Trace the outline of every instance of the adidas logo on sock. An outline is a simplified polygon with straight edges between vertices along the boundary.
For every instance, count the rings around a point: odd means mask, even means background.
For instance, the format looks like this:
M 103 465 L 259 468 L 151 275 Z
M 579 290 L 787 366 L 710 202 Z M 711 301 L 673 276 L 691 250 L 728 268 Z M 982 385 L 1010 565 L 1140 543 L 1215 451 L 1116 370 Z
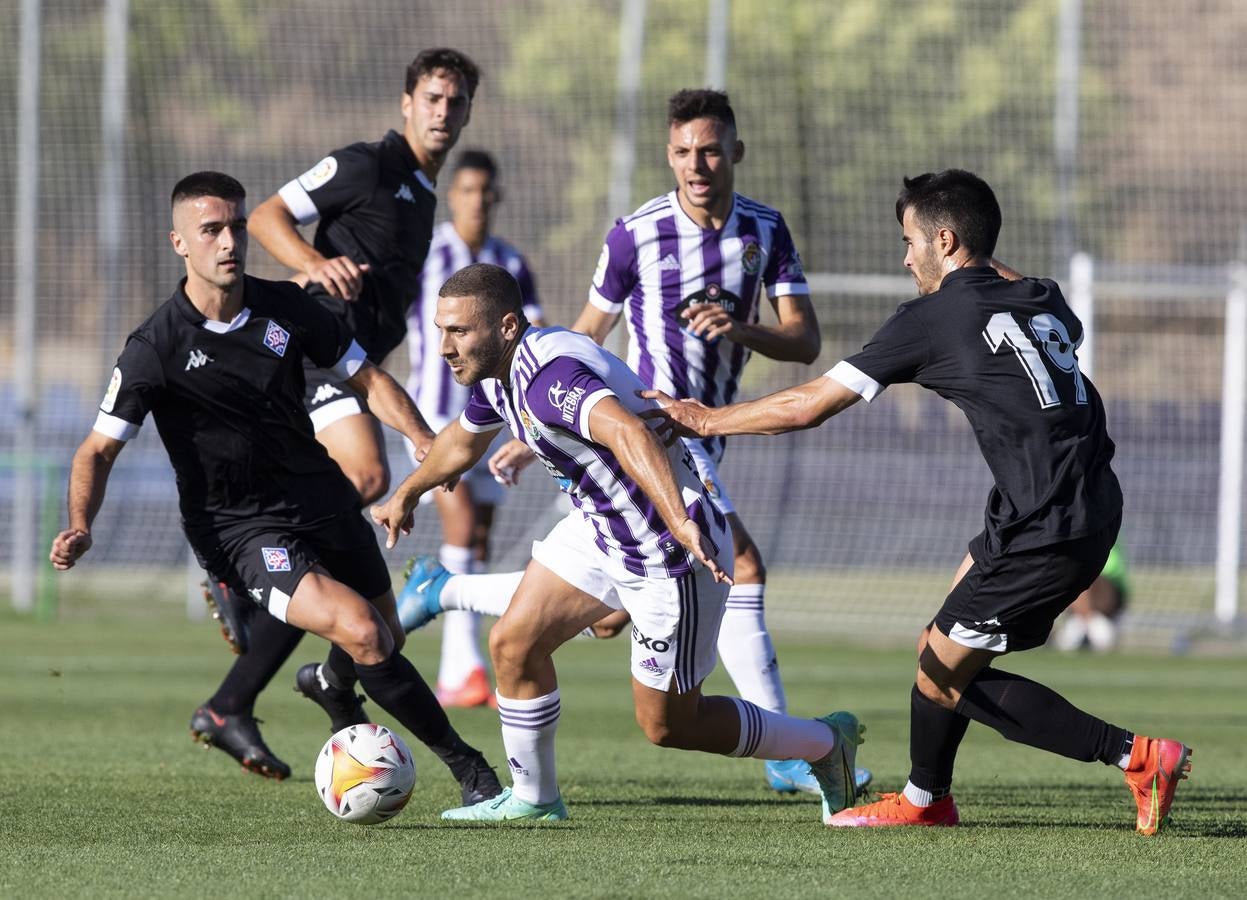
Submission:
M 520 762 L 514 757 L 510 757 L 507 759 L 508 767 L 513 773 L 526 776 L 530 774 L 528 770 L 522 766 Z

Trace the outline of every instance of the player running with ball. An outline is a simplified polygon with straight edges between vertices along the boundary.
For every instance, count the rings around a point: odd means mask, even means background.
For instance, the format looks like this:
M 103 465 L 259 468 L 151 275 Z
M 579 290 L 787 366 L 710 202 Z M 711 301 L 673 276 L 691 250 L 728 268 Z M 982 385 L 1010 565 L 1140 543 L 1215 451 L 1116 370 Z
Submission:
M 644 385 L 626 365 L 585 336 L 559 328 L 537 329 L 527 325 L 516 280 L 499 266 L 472 264 L 452 276 L 440 289 L 436 320 L 442 335 L 441 352 L 459 383 L 474 386 L 463 415 L 439 433 L 426 459 L 385 504 L 372 508 L 373 519 L 388 529 L 390 546 L 411 524 L 411 513 L 422 494 L 467 470 L 481 458 L 503 426 L 526 443 L 569 495 L 575 507 L 535 549 L 508 611 L 491 630 L 490 647 L 498 683 L 497 702 L 513 785 L 495 799 L 445 812 L 444 818 L 486 820 L 567 818 L 555 775 L 554 740 L 561 707 L 553 650 L 614 609 L 626 608 L 634 624 L 631 672 L 636 719 L 654 744 L 740 757 L 808 760 L 821 786 L 826 815 L 845 807 L 855 798 L 854 765 L 861 727 L 849 712 L 806 720 L 771 712 L 742 699 L 702 696 L 701 683 L 715 666 L 715 646 L 731 581 L 731 537 L 724 517 L 712 503 L 684 444 L 666 450 L 636 413 L 655 406 L 637 396 Z

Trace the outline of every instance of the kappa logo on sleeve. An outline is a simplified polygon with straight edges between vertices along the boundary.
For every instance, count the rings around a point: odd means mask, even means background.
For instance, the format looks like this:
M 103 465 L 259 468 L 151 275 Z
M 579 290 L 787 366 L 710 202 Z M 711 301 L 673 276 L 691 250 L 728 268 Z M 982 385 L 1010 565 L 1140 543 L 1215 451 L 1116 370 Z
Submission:
M 292 570 L 289 554 L 287 548 L 281 547 L 262 547 L 261 552 L 267 572 L 288 572 Z
M 105 394 L 100 404 L 101 411 L 108 413 L 112 413 L 122 382 L 122 374 L 119 368 L 115 367 Z
M 275 322 L 269 321 L 267 325 L 264 340 L 264 344 L 280 357 L 284 357 L 289 340 L 289 333 Z
M 561 381 L 557 381 L 548 391 L 548 399 L 552 406 L 560 411 L 561 417 L 566 423 L 574 423 L 579 404 L 585 393 L 585 388 L 579 387 L 568 389 L 563 388 Z
M 326 184 L 335 176 L 338 166 L 337 161 L 332 155 L 323 159 L 310 169 L 298 177 L 298 182 L 308 193 Z

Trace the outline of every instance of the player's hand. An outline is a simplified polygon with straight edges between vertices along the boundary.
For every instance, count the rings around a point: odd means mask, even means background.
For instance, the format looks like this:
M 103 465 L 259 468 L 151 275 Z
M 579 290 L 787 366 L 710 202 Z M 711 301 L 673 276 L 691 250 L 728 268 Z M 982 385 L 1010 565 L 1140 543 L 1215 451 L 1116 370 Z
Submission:
M 638 414 L 667 446 L 671 446 L 677 440 L 683 437 L 704 437 L 711 408 L 699 401 L 690 399 L 676 400 L 660 390 L 647 389 L 637 392 L 640 397 L 657 401 L 659 405 L 658 409 L 643 410 Z
M 690 305 L 680 314 L 687 322 L 686 327 L 689 332 L 707 342 L 712 342 L 721 337 L 735 339 L 741 323 L 736 319 L 722 306 L 716 303 L 695 303 Z
M 711 572 L 716 582 L 730 585 L 734 584 L 733 580 L 722 568 L 713 557 L 717 550 L 693 520 L 685 519 L 673 532 L 673 536 L 700 562 Z
M 331 296 L 349 302 L 357 299 L 362 289 L 363 276 L 371 267 L 367 264 L 358 265 L 346 255 L 329 259 L 323 259 L 309 266 L 305 272 L 309 281 L 320 284 Z
M 372 506 L 370 511 L 373 522 L 387 531 L 386 548 L 391 550 L 396 544 L 400 534 L 410 534 L 414 524 L 413 510 L 420 496 L 404 497 L 397 491 L 389 500 L 382 504 Z
M 536 454 L 522 441 L 512 438 L 490 457 L 488 464 L 491 473 L 497 482 L 507 487 L 514 487 L 518 482 L 519 474 L 536 459 Z
M 62 531 L 54 538 L 49 556 L 50 561 L 55 569 L 64 571 L 72 568 L 76 561 L 92 547 L 92 538 L 89 533 L 76 529 L 67 529 Z

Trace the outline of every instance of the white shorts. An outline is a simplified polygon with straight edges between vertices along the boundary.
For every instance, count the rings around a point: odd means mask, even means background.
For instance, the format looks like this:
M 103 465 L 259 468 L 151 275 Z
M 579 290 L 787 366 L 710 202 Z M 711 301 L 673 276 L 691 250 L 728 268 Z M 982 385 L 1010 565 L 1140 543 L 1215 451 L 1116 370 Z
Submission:
M 460 477 L 460 483 L 466 486 L 469 491 L 472 503 L 476 505 L 500 506 L 505 495 L 506 488 L 495 479 L 489 468 L 488 462 L 490 457 L 498 448 L 502 442 L 496 441 L 479 461 Z M 413 463 L 413 470 L 419 468 L 419 463 L 414 461 L 414 446 L 408 438 L 404 437 L 404 442 L 408 457 Z M 435 495 L 439 488 L 421 495 L 420 505 L 433 504 Z
M 625 609 L 632 618 L 631 645 L 631 675 L 641 684 L 666 693 L 674 686 L 678 693 L 685 693 L 699 685 L 717 665 L 717 639 L 729 588 L 727 584 L 716 583 L 709 570 L 698 564 L 690 574 L 677 578 L 647 578 L 630 573 L 596 546 L 594 531 L 581 512 L 573 509 L 544 539 L 533 543 L 532 558 L 571 585 L 615 609 Z M 733 560 L 731 537 L 725 532 L 710 536 L 722 549 L 717 562 L 730 574 Z
M 685 443 L 693 458 L 699 478 L 705 487 L 708 495 L 720 512 L 725 516 L 735 513 L 734 505 L 731 500 L 719 477 L 717 465 L 707 452 L 701 442 L 697 440 L 685 439 Z

